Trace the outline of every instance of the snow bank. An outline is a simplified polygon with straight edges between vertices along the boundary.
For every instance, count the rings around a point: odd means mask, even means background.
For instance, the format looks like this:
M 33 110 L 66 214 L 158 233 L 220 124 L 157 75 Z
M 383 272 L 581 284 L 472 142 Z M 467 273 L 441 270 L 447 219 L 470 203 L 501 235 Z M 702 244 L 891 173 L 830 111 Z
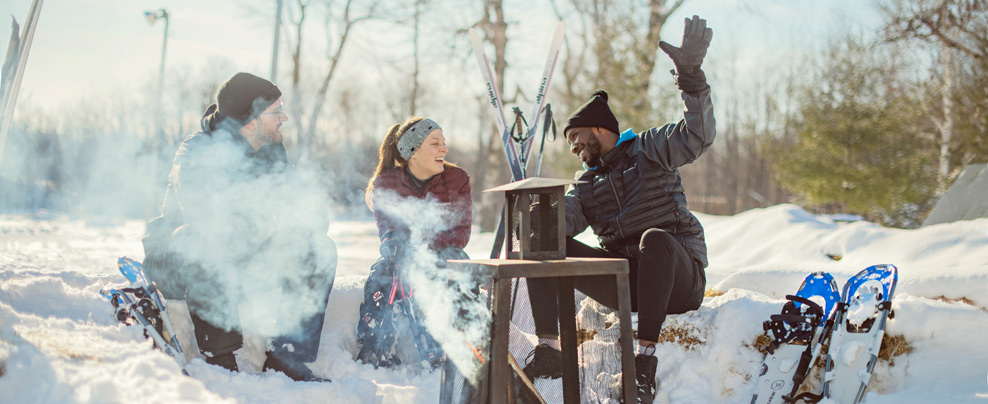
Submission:
M 249 340 L 241 356 L 242 372 L 234 374 L 195 359 L 187 368 L 192 377 L 182 376 L 178 365 L 144 339 L 139 329 L 116 323 L 110 305 L 96 293 L 102 286 L 123 284 L 114 263 L 120 255 L 143 259 L 140 239 L 144 225 L 138 221 L 87 221 L 53 214 L 38 218 L 22 215 L 0 215 L 0 401 L 15 403 L 114 403 L 140 399 L 147 402 L 228 403 L 316 402 L 365 403 L 437 403 L 440 373 L 422 371 L 413 366 L 381 370 L 353 361 L 357 345 L 353 333 L 365 275 L 378 254 L 376 231 L 371 222 L 333 222 L 330 233 L 340 247 L 339 273 L 330 300 L 318 360 L 310 366 L 316 374 L 333 379 L 333 383 L 297 383 L 278 373 L 257 371 L 263 356 L 263 341 Z M 807 272 L 823 270 L 832 273 L 840 284 L 866 266 L 887 262 L 898 266 L 900 281 L 893 304 L 896 316 L 888 325 L 888 334 L 903 336 L 915 350 L 877 367 L 865 403 L 985 402 L 988 398 L 988 348 L 982 341 L 988 329 L 988 219 L 943 224 L 915 230 L 890 229 L 864 222 L 842 223 L 814 216 L 793 205 L 781 205 L 730 216 L 698 215 L 705 228 L 710 254 L 708 287 L 725 293 L 705 300 L 699 311 L 669 317 L 665 329 L 680 331 L 691 342 L 662 342 L 658 347 L 660 384 L 655 403 L 749 403 L 762 357 L 752 345 L 762 331 L 760 323 L 782 307 L 784 294 L 793 292 Z M 494 235 L 475 232 L 466 251 L 475 258 L 487 257 Z M 578 238 L 594 244 L 593 234 L 585 233 Z M 523 338 L 511 344 L 532 344 L 533 340 Z M 540 388 L 557 389 L 553 383 L 539 383 Z M 974 304 L 936 299 L 965 299 Z

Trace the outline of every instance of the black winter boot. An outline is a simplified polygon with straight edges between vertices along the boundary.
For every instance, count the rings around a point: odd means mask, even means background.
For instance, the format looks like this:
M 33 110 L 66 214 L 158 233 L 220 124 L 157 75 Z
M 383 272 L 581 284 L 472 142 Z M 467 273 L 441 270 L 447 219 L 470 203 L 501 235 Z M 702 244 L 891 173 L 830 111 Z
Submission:
M 209 364 L 219 366 L 233 372 L 238 372 L 238 368 L 235 355 L 232 353 L 213 355 L 207 352 L 203 352 L 205 358 L 205 362 Z
M 329 379 L 322 378 L 315 376 L 311 370 L 303 362 L 290 360 L 285 360 L 277 357 L 268 351 L 266 360 L 263 365 L 262 371 L 266 371 L 270 369 L 284 373 L 287 376 L 296 381 L 329 382 Z
M 206 363 L 219 366 L 237 373 L 238 368 L 234 352 L 243 346 L 243 339 L 238 328 L 226 329 L 213 324 L 198 316 L 198 306 L 190 302 L 190 313 L 196 339 L 200 352 L 203 356 Z M 237 311 L 230 311 L 230 316 L 236 316 Z
M 637 389 L 637 402 L 640 404 L 651 404 L 654 400 L 657 385 L 655 376 L 657 367 L 657 358 L 652 354 L 656 351 L 654 345 L 649 345 L 643 352 L 635 356 L 636 379 Z

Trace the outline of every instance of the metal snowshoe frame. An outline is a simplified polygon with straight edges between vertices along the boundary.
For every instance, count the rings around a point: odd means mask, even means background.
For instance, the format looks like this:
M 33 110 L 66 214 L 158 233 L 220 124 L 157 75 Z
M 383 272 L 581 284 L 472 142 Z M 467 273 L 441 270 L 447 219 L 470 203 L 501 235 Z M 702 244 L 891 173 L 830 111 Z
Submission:
M 772 333 L 773 338 L 762 366 L 751 404 L 770 404 L 793 403 L 805 396 L 795 396 L 822 350 L 822 343 L 832 328 L 833 322 L 831 316 L 840 297 L 836 282 L 830 274 L 825 272 L 814 272 L 805 277 L 796 294 L 786 296 L 787 301 L 780 314 L 772 315 L 769 320 L 763 323 L 763 329 Z M 810 299 L 817 295 L 824 300 L 823 306 Z M 794 361 L 791 365 L 783 363 L 784 360 Z
M 379 308 L 380 318 L 372 317 L 371 313 L 361 313 L 361 320 L 366 324 L 373 322 L 375 326 L 369 328 L 366 335 L 361 335 L 358 327 L 358 339 L 360 339 L 361 346 L 357 356 L 358 360 L 372 365 L 376 368 L 381 367 L 393 367 L 399 365 L 400 361 L 397 357 L 394 347 L 398 332 L 398 327 L 395 323 L 399 321 L 400 313 L 395 312 L 395 304 L 384 299 L 393 299 L 394 288 L 397 281 L 397 275 L 392 275 L 392 293 L 382 294 L 378 291 L 374 295 L 375 306 Z
M 863 398 L 877 360 L 888 319 L 892 317 L 891 301 L 898 281 L 897 268 L 890 264 L 869 266 L 847 281 L 844 287 L 842 302 L 838 305 L 834 320 L 835 325 L 830 337 L 830 343 L 824 373 L 823 396 L 837 401 L 843 404 L 855 404 L 860 402 Z M 872 281 L 880 282 L 882 289 L 875 308 L 876 314 L 862 322 L 860 326 L 848 322 L 849 308 L 857 304 L 852 300 L 857 297 L 860 287 Z M 847 344 L 860 344 L 863 348 L 850 363 L 846 363 L 843 350 L 852 348 Z

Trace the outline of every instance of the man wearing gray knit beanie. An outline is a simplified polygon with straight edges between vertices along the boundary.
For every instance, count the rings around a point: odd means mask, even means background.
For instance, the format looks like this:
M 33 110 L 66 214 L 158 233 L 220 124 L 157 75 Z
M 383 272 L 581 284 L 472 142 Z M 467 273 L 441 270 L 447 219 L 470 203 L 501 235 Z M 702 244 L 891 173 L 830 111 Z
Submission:
M 197 344 L 205 362 L 233 371 L 239 370 L 236 352 L 243 346 L 242 322 L 271 340 L 262 370 L 273 369 L 299 381 L 321 381 L 305 363 L 316 360 L 328 298 L 334 281 L 337 258 L 336 245 L 326 234 L 328 225 L 326 192 L 309 189 L 288 160 L 281 131 L 282 124 L 288 120 L 277 84 L 243 71 L 232 76 L 219 87 L 215 103 L 207 108 L 201 120 L 201 131 L 187 137 L 178 147 L 169 179 L 161 215 L 149 222 L 144 242 L 146 271 L 167 299 L 186 300 L 191 317 Z M 290 310 L 281 306 L 292 301 Z
M 620 133 L 618 122 L 608 103 L 608 94 L 602 90 L 597 91 L 568 118 L 564 131 L 571 152 L 582 161 L 586 170 L 577 173 L 577 182 L 566 194 L 567 257 L 623 258 L 628 260 L 632 310 L 638 313 L 638 346 L 635 361 L 639 403 L 651 403 L 655 399 L 657 362 L 655 346 L 666 316 L 697 309 L 703 300 L 707 256 L 702 226 L 688 208 L 678 168 L 697 159 L 711 146 L 716 134 L 710 88 L 700 67 L 712 37 L 712 31 L 703 19 L 695 16 L 686 20 L 681 48 L 660 41 L 659 47 L 669 55 L 676 67 L 673 73 L 684 103 L 684 115 L 680 121 L 637 133 L 630 129 Z M 543 377 L 556 378 L 562 376 L 562 356 L 560 352 L 556 287 L 550 278 L 528 278 L 527 282 L 539 344 L 532 352 L 524 370 L 531 379 Z M 617 286 L 592 277 L 574 278 L 574 287 L 592 298 L 605 303 Z M 572 238 L 590 227 L 600 241 L 601 248 L 588 246 Z

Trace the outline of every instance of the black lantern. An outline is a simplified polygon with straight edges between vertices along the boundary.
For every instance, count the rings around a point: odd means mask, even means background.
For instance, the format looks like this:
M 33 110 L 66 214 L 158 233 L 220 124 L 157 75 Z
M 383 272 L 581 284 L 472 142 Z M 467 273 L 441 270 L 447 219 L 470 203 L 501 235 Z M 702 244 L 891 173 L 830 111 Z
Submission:
M 507 248 L 506 259 L 547 260 L 566 259 L 565 242 L 565 204 L 564 197 L 565 187 L 578 181 L 533 177 L 489 189 L 484 192 L 505 192 L 506 201 L 503 220 L 504 226 L 503 235 Z

